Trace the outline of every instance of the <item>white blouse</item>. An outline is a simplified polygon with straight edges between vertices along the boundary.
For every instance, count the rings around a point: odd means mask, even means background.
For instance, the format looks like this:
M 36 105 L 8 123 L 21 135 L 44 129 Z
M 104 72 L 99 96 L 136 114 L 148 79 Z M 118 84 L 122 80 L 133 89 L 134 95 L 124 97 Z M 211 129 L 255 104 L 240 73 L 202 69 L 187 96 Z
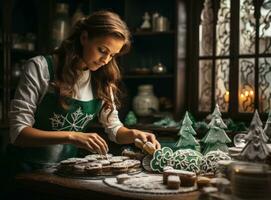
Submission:
M 24 72 L 21 76 L 21 78 L 15 93 L 14 99 L 11 102 L 11 106 L 9 114 L 10 130 L 10 142 L 14 143 L 16 139 L 22 130 L 26 127 L 32 127 L 35 122 L 34 116 L 38 105 L 41 101 L 46 93 L 48 89 L 50 79 L 48 67 L 45 57 L 41 56 L 37 56 L 27 61 L 24 67 Z M 102 110 L 101 114 L 98 116 L 99 120 L 105 128 L 105 132 L 107 133 L 110 140 L 116 142 L 116 135 L 119 128 L 123 126 L 119 119 L 118 112 L 114 104 L 114 109 L 110 116 L 107 122 L 107 114 L 110 110 Z M 88 101 L 93 99 L 93 95 L 91 87 L 91 72 L 88 70 L 83 72 L 83 74 L 78 81 L 75 87 L 76 94 L 73 98 L 83 101 Z M 111 95 L 111 96 L 113 100 L 113 95 Z

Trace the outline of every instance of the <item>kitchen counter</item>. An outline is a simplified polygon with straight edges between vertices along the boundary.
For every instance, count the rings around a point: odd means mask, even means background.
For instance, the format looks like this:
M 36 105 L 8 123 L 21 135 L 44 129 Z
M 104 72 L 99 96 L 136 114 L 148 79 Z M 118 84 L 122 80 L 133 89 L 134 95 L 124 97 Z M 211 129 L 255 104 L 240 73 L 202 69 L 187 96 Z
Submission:
M 175 200 L 194 200 L 198 199 L 199 193 L 198 191 L 184 193 L 172 194 L 160 195 L 162 194 L 147 194 L 123 191 L 106 185 L 102 180 L 86 180 L 63 177 L 54 174 L 52 169 L 48 169 L 48 170 L 32 172 L 30 173 L 23 173 L 16 176 L 16 189 L 17 195 L 20 195 L 20 197 L 28 197 L 27 200 L 34 199 L 53 199 L 73 199 L 80 200 L 89 199 L 87 200 L 93 199 L 97 200 L 102 199 L 108 199 L 112 200 L 116 199 L 120 200 L 125 199 L 129 199 L 162 200 L 166 199 Z

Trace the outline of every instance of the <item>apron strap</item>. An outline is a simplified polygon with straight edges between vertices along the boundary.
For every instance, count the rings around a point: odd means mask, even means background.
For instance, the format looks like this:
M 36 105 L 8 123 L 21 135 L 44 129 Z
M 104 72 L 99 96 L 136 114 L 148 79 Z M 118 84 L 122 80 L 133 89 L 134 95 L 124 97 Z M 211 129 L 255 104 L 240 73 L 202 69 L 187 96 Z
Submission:
M 48 55 L 45 56 L 45 57 L 48 67 L 50 79 L 50 81 L 53 81 L 54 79 L 54 72 L 53 67 L 52 56 Z

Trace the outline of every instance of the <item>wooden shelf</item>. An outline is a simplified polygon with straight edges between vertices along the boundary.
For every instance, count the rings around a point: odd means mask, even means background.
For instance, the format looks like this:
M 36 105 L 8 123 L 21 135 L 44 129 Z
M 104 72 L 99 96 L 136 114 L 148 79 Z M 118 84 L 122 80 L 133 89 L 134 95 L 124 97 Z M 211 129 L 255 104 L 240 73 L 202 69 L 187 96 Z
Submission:
M 156 132 L 160 134 L 174 134 L 178 132 L 179 130 L 179 128 L 173 127 L 159 127 L 152 124 L 140 124 L 140 123 L 133 126 L 128 127 L 131 128 L 149 131 L 156 133 Z
M 151 74 L 147 75 L 124 75 L 123 78 L 126 79 L 140 79 L 144 78 L 149 79 L 157 79 L 164 78 L 162 79 L 167 78 L 173 78 L 173 74 L 159 74 L 161 75 L 155 74 Z
M 128 128 L 143 130 L 152 132 L 159 135 L 176 135 L 179 130 L 179 128 L 175 127 L 158 127 L 152 124 L 147 124 L 139 123 L 133 126 L 125 126 Z M 100 123 L 96 123 L 94 124 L 90 124 L 88 128 L 93 129 L 103 129 L 103 127 Z
M 18 54 L 24 56 L 29 56 L 27 57 L 32 56 L 39 55 L 39 52 L 37 51 L 32 51 L 21 49 L 11 49 L 11 53 L 14 54 Z
M 156 32 L 152 31 L 137 31 L 132 34 L 134 36 L 148 36 L 163 35 L 174 35 L 175 33 L 175 31 L 171 30 L 167 31 L 160 31 L 162 32 L 154 31 Z

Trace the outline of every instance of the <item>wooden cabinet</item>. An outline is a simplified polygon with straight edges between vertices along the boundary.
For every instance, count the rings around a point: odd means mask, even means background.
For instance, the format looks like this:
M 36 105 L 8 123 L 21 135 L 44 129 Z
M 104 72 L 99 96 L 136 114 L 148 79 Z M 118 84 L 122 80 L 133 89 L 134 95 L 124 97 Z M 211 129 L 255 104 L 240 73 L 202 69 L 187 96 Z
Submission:
M 122 109 L 120 113 L 122 119 L 132 107 L 132 99 L 136 95 L 138 86 L 142 84 L 150 84 L 154 86 L 154 92 L 157 97 L 166 99 L 173 105 L 169 109 L 160 111 L 166 111 L 171 113 L 179 120 L 184 109 L 184 101 L 185 87 L 184 83 L 185 65 L 185 49 L 186 27 L 186 7 L 185 0 L 81 0 L 79 1 L 68 1 L 70 18 L 72 17 L 76 9 L 79 5 L 85 14 L 90 14 L 97 10 L 110 10 L 118 13 L 126 22 L 132 33 L 132 48 L 130 53 L 119 60 L 119 64 L 123 73 L 123 81 L 128 95 L 124 101 Z M 32 0 L 27 1 L 11 0 L 2 0 L 2 11 L 3 17 L 1 22 L 2 26 L 1 61 L 0 72 L 1 70 L 1 82 L 0 89 L 2 108 L 2 115 L 1 126 L 5 126 L 7 122 L 8 108 L 17 82 L 12 79 L 12 74 L 20 62 L 33 56 L 47 52 L 49 49 L 49 39 L 51 24 L 54 17 L 54 9 L 57 1 L 50 0 L 46 1 Z M 165 31 L 160 32 L 156 31 L 139 29 L 143 21 L 144 12 L 149 12 L 150 17 L 156 12 L 168 19 L 169 23 L 169 28 Z M 34 49 L 14 49 L 14 40 L 20 37 L 28 37 L 30 32 L 34 38 Z M 155 74 L 151 72 L 152 67 L 160 62 L 166 66 L 167 72 L 164 74 Z M 142 72 L 147 68 L 147 72 Z
M 50 13 L 51 2 L 32 0 L 26 2 L 18 0 L 3 0 L 1 3 L 1 42 L 0 51 L 1 63 L 0 68 L 1 72 L 0 79 L 0 91 L 1 97 L 0 101 L 1 105 L 1 113 L 0 128 L 8 128 L 8 113 L 10 101 L 13 97 L 22 69 L 22 65 L 24 61 L 47 50 L 48 36 L 49 27 L 48 24 Z

